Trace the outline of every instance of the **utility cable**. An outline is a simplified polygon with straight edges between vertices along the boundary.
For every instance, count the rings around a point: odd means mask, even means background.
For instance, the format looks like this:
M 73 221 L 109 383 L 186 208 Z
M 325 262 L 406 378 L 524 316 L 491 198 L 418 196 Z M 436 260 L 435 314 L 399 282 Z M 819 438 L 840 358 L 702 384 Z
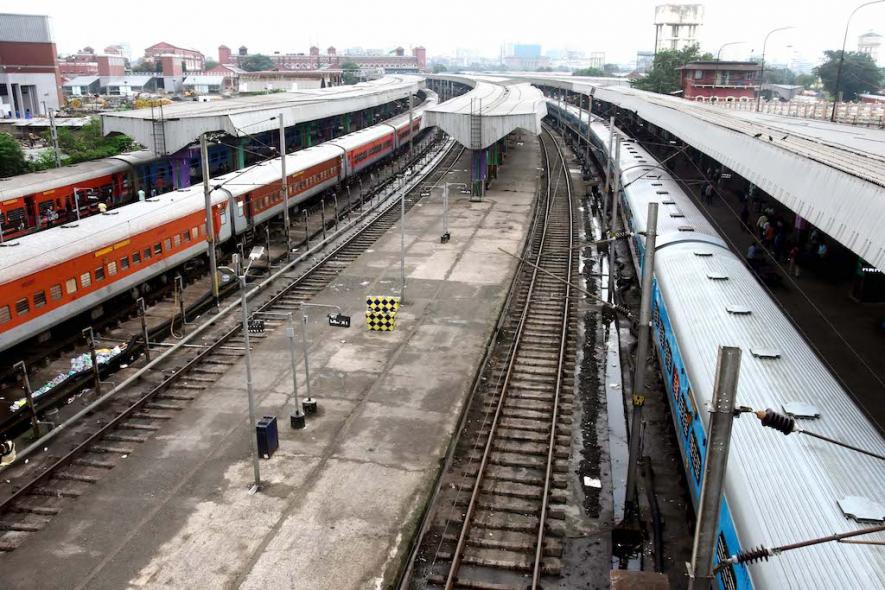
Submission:
M 727 567 L 736 564 L 750 564 L 760 561 L 766 561 L 771 557 L 779 556 L 783 552 L 829 542 L 843 542 L 843 539 L 885 531 L 885 525 L 878 525 L 862 529 L 843 533 L 836 533 L 828 536 L 815 538 L 790 544 L 769 548 L 762 545 L 755 548 L 748 549 L 719 562 L 713 570 L 714 575 Z
M 741 408 L 739 412 L 752 412 L 761 422 L 762 426 L 774 429 L 786 435 L 794 432 L 807 435 L 848 449 L 880 460 L 885 461 L 885 455 L 857 447 L 852 445 L 806 429 L 798 425 L 796 421 L 793 417 L 779 413 L 771 409 L 759 410 L 753 411 L 749 408 Z

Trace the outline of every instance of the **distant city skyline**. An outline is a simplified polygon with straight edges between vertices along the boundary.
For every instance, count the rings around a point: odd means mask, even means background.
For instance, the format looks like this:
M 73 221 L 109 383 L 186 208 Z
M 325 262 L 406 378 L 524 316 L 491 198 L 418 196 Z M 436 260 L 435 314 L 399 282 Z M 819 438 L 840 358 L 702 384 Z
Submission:
M 99 50 L 110 44 L 129 43 L 133 59 L 141 56 L 145 47 L 161 41 L 199 50 L 213 60 L 221 43 L 235 49 L 245 44 L 252 53 L 305 52 L 314 44 L 324 49 L 334 45 L 342 54 L 347 47 L 382 48 L 425 46 L 429 56 L 455 56 L 467 38 L 472 52 L 488 58 L 499 58 L 503 44 L 540 44 L 544 53 L 553 50 L 606 53 L 606 62 L 623 64 L 635 62 L 637 52 L 654 49 L 654 8 L 661 1 L 639 0 L 599 8 L 557 0 L 544 4 L 547 14 L 570 14 L 568 19 L 525 18 L 517 6 L 505 11 L 501 6 L 451 0 L 443 11 L 429 6 L 427 16 L 413 8 L 404 12 L 397 3 L 378 0 L 371 7 L 378 20 L 329 18 L 328 7 L 315 3 L 272 6 L 272 14 L 265 10 L 243 11 L 241 4 L 223 0 L 210 5 L 156 0 L 147 6 L 102 5 L 85 10 L 82 5 L 45 0 L 31 0 L 27 3 L 0 0 L 0 12 L 48 14 L 58 52 L 69 55 L 87 45 Z M 722 49 L 722 59 L 744 59 L 761 56 L 764 35 L 773 28 L 792 25 L 797 28 L 770 36 L 765 58 L 773 63 L 818 62 L 824 50 L 840 48 L 846 18 L 856 4 L 816 0 L 776 3 L 765 0 L 748 0 L 738 3 L 717 0 L 704 2 L 704 23 L 697 35 L 702 49 L 715 54 L 725 42 L 744 41 Z M 857 13 L 848 34 L 848 50 L 856 50 L 858 37 L 867 31 L 885 33 L 885 4 L 866 7 Z M 345 0 L 336 5 L 342 15 L 365 10 L 365 4 Z

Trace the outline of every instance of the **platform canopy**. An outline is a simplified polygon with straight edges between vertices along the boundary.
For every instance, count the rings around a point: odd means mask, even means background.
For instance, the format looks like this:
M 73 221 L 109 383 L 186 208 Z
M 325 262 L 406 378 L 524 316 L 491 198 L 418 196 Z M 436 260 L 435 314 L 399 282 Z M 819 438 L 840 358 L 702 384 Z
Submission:
M 411 75 L 394 75 L 359 84 L 235 98 L 205 102 L 182 102 L 155 108 L 146 108 L 129 111 L 103 113 L 101 117 L 103 133 L 121 132 L 160 155 L 174 153 L 195 142 L 202 133 L 222 131 L 234 136 L 246 136 L 280 127 L 277 114 L 283 113 L 286 126 L 362 110 L 406 98 L 425 86 L 424 77 Z
M 427 125 L 439 127 L 468 149 L 485 149 L 518 128 L 537 136 L 541 131 L 541 121 L 547 114 L 545 99 L 542 92 L 527 83 L 501 77 L 478 75 L 434 75 L 428 79 L 453 82 L 473 87 L 469 92 L 440 104 L 426 111 Z
M 833 123 L 826 121 L 734 110 L 621 86 L 576 81 L 568 78 L 533 77 L 529 80 L 538 85 L 566 89 L 593 97 L 634 113 L 640 118 L 670 133 L 744 177 L 881 271 L 885 272 L 885 177 L 885 130 Z

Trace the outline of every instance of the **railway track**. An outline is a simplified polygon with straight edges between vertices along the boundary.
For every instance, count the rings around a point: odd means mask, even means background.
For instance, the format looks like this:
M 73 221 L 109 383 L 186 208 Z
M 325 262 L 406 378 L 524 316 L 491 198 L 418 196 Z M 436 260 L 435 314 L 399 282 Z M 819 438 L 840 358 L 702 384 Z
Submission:
M 71 430 L 63 439 L 51 442 L 54 457 L 41 457 L 42 464 L 30 469 L 25 465 L 16 465 L 13 471 L 4 472 L 4 479 L 13 479 L 14 491 L 0 498 L 0 552 L 15 551 L 30 535 L 39 531 L 71 501 L 86 493 L 101 477 L 174 418 L 191 401 L 211 387 L 225 372 L 245 355 L 245 343 L 237 314 L 221 312 L 212 326 L 204 327 L 201 344 L 156 361 L 149 375 L 118 392 L 107 404 L 113 412 L 95 429 L 93 419 Z M 251 308 L 253 312 L 290 312 L 322 290 L 339 274 L 399 220 L 399 198 L 381 204 L 374 218 L 329 251 L 300 270 L 296 267 L 254 296 Z M 424 182 L 420 183 L 410 191 L 405 200 L 407 210 L 420 200 L 426 186 L 440 182 L 461 158 L 464 150 L 453 144 Z M 266 333 L 249 335 L 256 344 L 279 326 L 279 322 L 265 321 Z M 238 307 L 233 304 L 225 312 Z
M 565 503 L 570 442 L 576 331 L 569 281 L 577 274 L 574 237 L 577 230 L 569 175 L 564 156 L 555 137 L 546 129 L 541 137 L 546 183 L 538 203 L 524 257 L 535 265 L 521 264 L 498 333 L 474 393 L 447 471 L 443 475 L 404 586 L 411 588 L 466 588 L 491 590 L 539 588 L 542 580 L 559 575 L 563 510 L 558 506 Z
M 42 342 L 28 342 L 0 354 L 0 393 L 9 399 L 24 397 L 14 363 L 24 360 L 32 384 L 37 386 L 67 369 L 61 360 L 90 351 L 81 334 L 82 327 L 92 327 L 98 339 L 99 348 L 123 343 L 127 345 L 125 352 L 117 357 L 110 366 L 101 365 L 102 378 L 106 379 L 122 364 L 129 364 L 143 353 L 140 316 L 134 297 L 122 295 L 100 307 L 109 311 L 94 319 L 87 314 L 64 323 L 58 331 L 54 329 L 52 338 Z M 176 303 L 179 297 L 186 299 L 184 321 L 190 321 L 212 309 L 214 301 L 209 290 L 208 268 L 203 259 L 195 259 L 168 273 L 144 284 L 150 291 L 144 291 L 147 317 L 164 319 L 147 323 L 151 343 L 160 342 L 182 329 L 182 316 Z M 358 190 L 340 189 L 341 194 L 336 205 L 332 199 L 318 197 L 300 206 L 306 214 L 293 221 L 289 231 L 292 247 L 301 248 L 330 231 L 337 212 L 341 218 L 363 214 L 362 183 Z M 92 386 L 91 370 L 72 378 L 36 400 L 37 411 L 41 414 Z M 14 414 L 0 408 L 0 438 L 17 436 L 29 427 L 29 413 L 24 410 Z M 274 225 L 272 239 L 266 230 L 271 226 L 267 223 L 252 232 L 252 238 L 245 241 L 247 250 L 252 244 L 265 245 L 268 250 L 283 243 L 284 228 Z M 420 159 L 421 155 L 411 158 L 402 154 L 396 161 L 387 163 L 382 169 L 389 171 L 410 166 Z M 391 174 L 366 191 L 374 193 L 384 190 L 395 176 Z M 175 292 L 175 275 L 182 276 L 184 289 L 180 294 Z M 263 260 L 253 267 L 254 274 L 267 270 Z M 284 257 L 283 248 L 275 247 L 278 257 L 272 262 L 277 262 Z M 223 295 L 237 289 L 224 289 Z

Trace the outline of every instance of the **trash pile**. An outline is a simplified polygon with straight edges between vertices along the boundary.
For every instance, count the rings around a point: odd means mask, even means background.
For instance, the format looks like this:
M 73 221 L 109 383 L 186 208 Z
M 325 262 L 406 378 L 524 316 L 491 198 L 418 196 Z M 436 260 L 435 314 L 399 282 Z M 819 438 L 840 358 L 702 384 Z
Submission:
M 32 396 L 35 400 L 44 395 L 70 378 L 84 372 L 92 370 L 92 361 L 90 352 L 86 352 L 71 359 L 70 363 L 71 367 L 69 371 L 65 373 L 61 373 L 39 388 L 32 392 Z M 98 365 L 105 365 L 109 363 L 126 349 L 126 344 L 122 344 L 113 348 L 108 348 L 96 349 L 96 356 Z M 19 411 L 27 405 L 27 399 L 24 397 L 14 402 L 11 406 L 11 412 Z

